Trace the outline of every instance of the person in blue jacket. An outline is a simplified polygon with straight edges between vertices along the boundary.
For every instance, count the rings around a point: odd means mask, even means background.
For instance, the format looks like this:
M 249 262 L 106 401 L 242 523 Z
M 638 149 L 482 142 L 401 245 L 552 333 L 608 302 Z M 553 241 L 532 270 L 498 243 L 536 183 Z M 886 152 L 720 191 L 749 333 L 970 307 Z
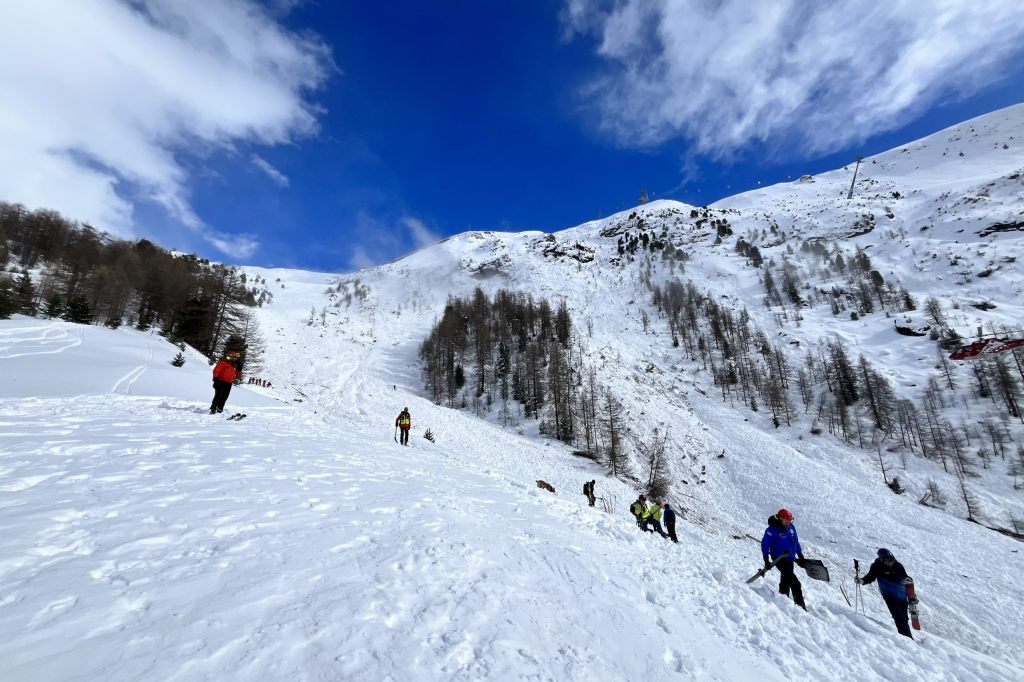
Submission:
M 793 523 L 794 517 L 790 511 L 784 508 L 770 518 L 761 543 L 763 558 L 766 567 L 785 552 L 786 556 L 775 565 L 781 574 L 778 592 L 788 596 L 791 592 L 794 604 L 806 610 L 802 592 L 802 587 L 794 571 L 794 562 L 801 566 L 804 559 L 796 529 Z
M 908 610 L 909 602 L 904 581 L 908 576 L 903 566 L 899 563 L 888 549 L 880 548 L 877 553 L 877 558 L 872 564 L 867 574 L 859 579 L 860 584 L 865 585 L 877 580 L 880 593 L 890 612 L 899 634 L 913 639 L 908 620 Z

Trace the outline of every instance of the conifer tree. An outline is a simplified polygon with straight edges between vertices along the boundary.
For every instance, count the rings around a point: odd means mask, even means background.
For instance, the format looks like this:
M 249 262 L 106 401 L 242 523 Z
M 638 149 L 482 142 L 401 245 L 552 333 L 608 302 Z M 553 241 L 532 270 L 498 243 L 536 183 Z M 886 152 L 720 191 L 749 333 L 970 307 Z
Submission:
M 21 275 L 16 282 L 16 300 L 18 308 L 18 312 L 25 315 L 35 315 L 35 289 L 31 277 L 27 271 L 23 271 Z
M 48 298 L 44 314 L 45 317 L 51 319 L 64 317 L 65 309 L 61 297 L 55 293 Z
M 63 318 L 70 322 L 82 324 L 90 324 L 94 316 L 90 305 L 87 299 L 83 295 L 79 295 L 72 298 L 69 302 Z
M 0 319 L 9 319 L 14 313 L 18 312 L 18 304 L 11 280 L 6 277 L 0 277 Z

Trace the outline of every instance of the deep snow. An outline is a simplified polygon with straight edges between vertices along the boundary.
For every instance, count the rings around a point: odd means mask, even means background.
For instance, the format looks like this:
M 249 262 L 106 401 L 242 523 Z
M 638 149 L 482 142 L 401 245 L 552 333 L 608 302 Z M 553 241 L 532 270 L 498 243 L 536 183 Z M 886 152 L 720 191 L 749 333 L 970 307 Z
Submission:
M 247 268 L 267 281 L 275 301 L 257 312 L 268 346 L 265 375 L 276 388 L 236 387 L 227 405 L 249 415 L 239 424 L 205 414 L 211 392 L 208 364 L 193 353 L 181 369 L 168 364 L 178 350 L 155 334 L 17 317 L 0 328 L 0 678 L 42 680 L 198 679 L 419 680 L 457 679 L 610 680 L 661 677 L 683 679 L 1024 680 L 1021 544 L 948 512 L 929 509 L 882 486 L 871 454 L 807 433 L 807 423 L 775 430 L 764 418 L 728 404 L 676 348 L 650 309 L 636 267 L 613 268 L 614 240 L 599 237 L 625 213 L 556 234 L 553 241 L 569 250 L 578 241 L 596 250 L 592 263 L 542 255 L 551 242 L 543 233 L 466 233 L 391 264 L 352 276 Z M 416 349 L 450 293 L 466 294 L 478 285 L 491 292 L 504 285 L 569 300 L 587 360 L 624 401 L 637 434 L 669 428 L 677 507 L 683 508 L 678 546 L 638 532 L 625 509 L 637 493 L 557 443 L 537 438 L 529 422 L 508 429 L 421 398 Z M 775 328 L 770 313 L 757 310 L 757 276 L 734 252 L 712 247 L 708 235 L 686 225 L 679 230 L 695 251 L 685 274 L 732 302 L 745 303 L 770 334 L 808 344 L 835 334 L 867 354 L 903 388 L 922 383 L 934 355 L 928 339 L 895 338 L 891 321 L 879 314 L 853 322 L 810 310 L 799 328 Z M 855 238 L 915 292 L 966 300 L 983 294 L 998 304 L 995 320 L 1021 320 L 1021 272 L 1011 266 L 953 289 L 936 278 L 958 276 L 945 259 L 931 259 L 925 248 L 958 249 L 971 264 L 1022 251 L 1020 238 L 1004 233 L 968 249 L 954 243 L 957 226 L 936 221 L 936 244 L 866 235 Z M 775 593 L 775 574 L 749 588 L 743 582 L 760 564 L 759 540 L 767 516 L 782 505 L 794 510 L 806 553 L 830 565 L 832 585 L 803 579 L 809 614 Z M 837 586 L 851 590 L 852 559 L 868 564 L 879 546 L 890 547 L 918 582 L 924 630 L 914 643 L 898 636 L 874 587 L 864 589 L 866 616 L 848 607 Z M 1022 107 L 1005 111 L 971 150 L 1015 134 L 1009 162 L 995 146 L 984 171 L 999 185 L 989 218 L 1020 209 L 1020 191 L 1008 177 L 1020 162 Z M 816 182 L 763 190 L 760 206 L 799 216 L 826 209 L 825 217 L 786 226 L 809 234 L 843 224 L 847 210 Z M 918 198 L 892 220 L 909 227 L 939 200 L 931 174 L 905 171 L 900 191 Z M 976 487 L 989 513 L 1021 508 L 1020 493 L 992 474 Z M 653 223 L 687 216 L 691 207 L 658 201 L 639 210 Z M 914 457 L 901 475 L 914 493 L 937 468 L 932 463 Z M 404 404 L 413 412 L 412 448 L 394 442 L 394 417 Z M 580 487 L 590 478 L 615 507 L 612 515 L 587 507 Z M 730 217 L 739 234 L 764 221 L 763 208 L 747 213 L 740 196 Z M 945 158 L 929 144 L 915 151 L 945 175 Z M 365 294 L 346 304 L 328 285 L 354 292 L 357 276 Z M 327 325 L 305 324 L 311 307 L 327 309 Z M 646 308 L 655 322 L 645 335 L 639 317 Z M 536 478 L 554 484 L 555 495 L 536 488 Z
M 624 510 L 633 493 L 555 445 L 526 438 L 396 391 L 366 366 L 399 376 L 410 357 L 393 348 L 370 351 L 363 366 L 338 379 L 360 398 L 361 410 L 327 415 L 298 407 L 246 406 L 248 418 L 239 424 L 205 414 L 206 367 L 184 368 L 196 382 L 194 399 L 103 392 L 56 398 L 6 398 L 0 406 L 1 481 L 0 608 L 4 679 L 621 679 L 659 675 L 728 680 L 809 676 L 832 679 L 1020 679 L 1020 618 L 1012 606 L 1022 563 L 1014 542 L 937 512 L 897 521 L 889 518 L 894 495 L 850 496 L 841 472 L 823 454 L 763 441 L 741 418 L 709 409 L 709 431 L 731 435 L 723 465 L 734 485 L 747 489 L 751 499 L 730 518 L 680 523 L 680 546 L 638 533 Z M 768 471 L 790 494 L 809 555 L 825 557 L 838 581 L 844 573 L 839 557 L 866 556 L 882 534 L 901 539 L 891 546 L 919 581 L 926 631 L 916 643 L 896 636 L 876 595 L 866 589 L 867 618 L 847 607 L 835 587 L 804 580 L 811 612 L 804 615 L 763 581 L 751 590 L 742 581 L 760 563 L 755 542 L 730 537 L 731 530 L 759 531 L 759 514 L 774 502 L 756 481 Z M 146 368 L 160 371 L 176 349 L 158 339 L 122 329 L 120 351 L 107 359 L 129 377 L 139 354 L 154 351 Z M 32 357 L 28 330 L 79 333 L 75 325 L 22 318 L 0 324 L 12 368 Z M 395 445 L 388 423 L 392 406 L 405 399 L 417 418 L 412 449 Z M 587 507 L 577 488 L 596 475 L 599 494 L 617 499 L 615 516 Z M 61 352 L 70 361 L 102 353 L 85 327 L 84 341 Z M 533 479 L 542 477 L 557 486 L 556 496 L 536 489 Z M 419 436 L 428 425 L 441 437 L 435 446 Z

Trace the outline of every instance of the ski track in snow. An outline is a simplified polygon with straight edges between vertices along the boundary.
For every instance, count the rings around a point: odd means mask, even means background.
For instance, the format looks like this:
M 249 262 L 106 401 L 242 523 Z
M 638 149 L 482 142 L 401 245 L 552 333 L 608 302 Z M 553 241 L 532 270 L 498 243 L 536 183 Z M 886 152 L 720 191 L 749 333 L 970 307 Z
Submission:
M 117 381 L 111 389 L 110 393 L 119 393 L 123 384 L 125 387 L 124 394 L 131 394 L 131 389 L 134 384 L 149 367 L 152 361 L 153 354 L 151 345 L 147 343 L 147 353 L 146 364 L 137 367 Z
M 83 344 L 86 329 L 79 325 L 70 326 L 60 322 L 52 322 L 43 327 L 34 324 L 21 328 L 16 327 L 0 331 L 0 359 L 9 359 L 34 355 L 59 354 Z M 11 352 L 14 348 L 18 352 Z

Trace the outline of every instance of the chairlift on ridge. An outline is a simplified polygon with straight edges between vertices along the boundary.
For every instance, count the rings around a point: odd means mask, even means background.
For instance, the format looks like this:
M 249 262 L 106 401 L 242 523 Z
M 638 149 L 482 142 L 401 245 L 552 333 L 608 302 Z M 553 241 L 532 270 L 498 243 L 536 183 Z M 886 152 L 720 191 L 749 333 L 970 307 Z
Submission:
M 953 360 L 967 360 L 980 359 L 981 357 L 1012 350 L 1019 347 L 1024 347 L 1024 337 L 1018 334 L 1014 337 L 998 336 L 994 335 L 977 340 L 960 347 L 948 357 Z

